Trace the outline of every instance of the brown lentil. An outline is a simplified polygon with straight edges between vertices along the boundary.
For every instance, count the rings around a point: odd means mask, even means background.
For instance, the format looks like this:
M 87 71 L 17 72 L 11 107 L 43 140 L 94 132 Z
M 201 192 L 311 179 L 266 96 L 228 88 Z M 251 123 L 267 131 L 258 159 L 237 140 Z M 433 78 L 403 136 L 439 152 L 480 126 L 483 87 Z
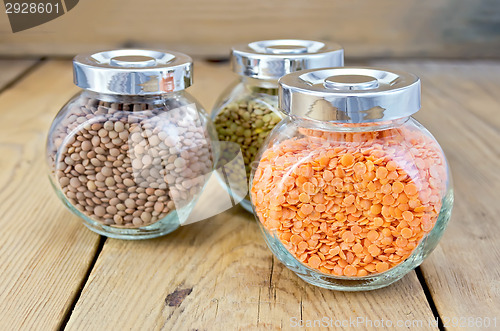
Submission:
M 71 205 L 96 222 L 117 227 L 140 227 L 155 223 L 172 211 L 188 203 L 202 188 L 213 165 L 211 146 L 200 118 L 191 108 L 178 105 L 170 109 L 161 104 L 157 106 L 144 103 L 112 103 L 94 99 L 84 99 L 79 104 L 75 104 L 57 128 L 53 137 L 50 161 L 54 170 L 57 183 Z M 162 201 L 149 203 L 157 199 Z M 178 132 L 175 136 L 171 132 Z M 175 161 L 169 162 L 172 157 Z

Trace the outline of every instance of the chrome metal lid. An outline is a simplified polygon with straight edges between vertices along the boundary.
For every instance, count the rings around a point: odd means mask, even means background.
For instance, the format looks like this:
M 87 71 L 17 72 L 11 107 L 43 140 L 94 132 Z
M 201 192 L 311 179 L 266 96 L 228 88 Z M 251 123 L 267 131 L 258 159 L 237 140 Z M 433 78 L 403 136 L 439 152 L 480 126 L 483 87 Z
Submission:
M 348 123 L 357 123 L 374 122 L 397 119 L 409 116 L 417 112 L 420 108 L 420 79 L 412 74 L 399 71 L 389 71 L 373 68 L 362 68 L 342 67 L 307 70 L 286 75 L 279 80 L 279 107 L 284 114 L 315 120 Z
M 104 51 L 92 54 L 81 54 L 76 56 L 73 61 L 74 77 L 74 83 L 81 88 L 101 93 L 127 95 L 148 95 L 165 93 L 182 90 L 190 86 L 192 82 L 192 59 L 187 55 L 176 52 L 164 52 L 148 50 L 123 49 L 119 50 Z
M 340 45 L 333 43 L 326 43 L 315 41 L 287 39 L 275 40 L 258 41 L 247 44 L 239 45 L 232 48 L 232 66 L 234 71 L 240 75 L 261 79 L 277 80 L 284 75 L 293 72 L 306 69 L 343 66 L 343 50 Z

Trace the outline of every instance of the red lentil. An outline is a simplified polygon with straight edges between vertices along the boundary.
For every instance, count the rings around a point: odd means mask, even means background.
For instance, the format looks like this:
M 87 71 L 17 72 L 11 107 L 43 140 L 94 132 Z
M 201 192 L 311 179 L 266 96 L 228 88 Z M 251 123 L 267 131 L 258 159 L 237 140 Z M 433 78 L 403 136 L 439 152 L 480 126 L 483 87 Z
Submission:
M 381 131 L 358 133 L 344 132 L 340 133 L 306 129 L 300 129 L 302 136 L 284 141 L 271 147 L 264 152 L 255 173 L 251 189 L 251 194 L 257 216 L 267 230 L 274 232 L 289 252 L 306 265 L 321 272 L 338 276 L 357 277 L 388 271 L 409 257 L 425 235 L 431 231 L 437 219 L 447 179 L 446 165 L 438 144 L 412 127 L 403 127 Z

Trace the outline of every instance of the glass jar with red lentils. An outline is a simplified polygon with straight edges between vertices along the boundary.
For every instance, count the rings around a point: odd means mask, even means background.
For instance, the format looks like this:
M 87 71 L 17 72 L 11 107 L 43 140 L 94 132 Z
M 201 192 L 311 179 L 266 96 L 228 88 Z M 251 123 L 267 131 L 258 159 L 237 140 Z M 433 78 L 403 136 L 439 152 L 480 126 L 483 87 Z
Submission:
M 208 116 L 198 102 L 184 90 L 192 83 L 192 61 L 190 57 L 176 52 L 125 49 L 78 55 L 73 61 L 74 81 L 82 90 L 61 109 L 52 123 L 47 140 L 47 160 L 49 165 L 51 182 L 58 196 L 71 211 L 82 219 L 85 225 L 95 232 L 109 237 L 125 239 L 142 239 L 160 236 L 176 230 L 191 212 L 214 167 L 217 152 L 214 147 L 215 131 Z
M 453 194 L 450 174 L 444 153 L 432 135 L 411 116 L 420 109 L 420 80 L 413 74 L 369 68 L 345 68 L 307 70 L 290 74 L 280 79 L 280 108 L 287 117 L 271 133 L 258 155 L 259 162 L 252 171 L 250 192 L 254 210 L 266 242 L 278 259 L 305 281 L 321 287 L 338 290 L 367 290 L 388 286 L 419 265 L 436 246 L 449 220 L 453 202 Z
M 307 40 L 287 39 L 257 41 L 234 46 L 231 53 L 231 60 L 233 71 L 239 75 L 239 79 L 229 86 L 216 103 L 211 114 L 221 145 L 221 161 L 225 163 L 223 176 L 221 180 L 235 200 L 240 202 L 241 206 L 248 211 L 252 210 L 250 199 L 248 195 L 248 179 L 250 175 L 251 165 L 264 141 L 276 124 L 283 118 L 283 114 L 278 110 L 278 79 L 286 74 L 300 70 L 337 66 L 343 66 L 343 49 L 339 44 Z M 243 166 L 238 162 L 229 162 L 233 157 L 235 148 L 241 155 Z

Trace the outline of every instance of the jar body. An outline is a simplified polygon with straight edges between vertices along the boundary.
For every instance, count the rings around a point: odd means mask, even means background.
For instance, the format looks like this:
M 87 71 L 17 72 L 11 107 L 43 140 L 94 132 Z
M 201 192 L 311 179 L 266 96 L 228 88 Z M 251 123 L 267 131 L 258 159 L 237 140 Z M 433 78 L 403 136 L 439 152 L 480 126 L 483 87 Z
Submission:
M 430 133 L 414 119 L 409 117 L 384 123 L 362 124 L 335 124 L 291 118 L 282 121 L 270 135 L 259 155 L 259 162 L 252 172 L 251 185 L 251 197 L 255 213 L 266 242 L 278 259 L 305 281 L 324 288 L 353 291 L 375 289 L 391 284 L 419 265 L 436 246 L 449 220 L 453 202 L 451 179 L 444 153 Z
M 215 137 L 215 131 L 205 112 L 193 98 L 184 91 L 148 96 L 122 96 L 83 91 L 77 95 L 64 106 L 53 121 L 47 140 L 47 158 L 51 182 L 58 196 L 71 211 L 83 219 L 85 225 L 95 232 L 114 238 L 131 239 L 151 238 L 166 234 L 178 228 L 192 209 L 214 166 L 216 155 L 212 142 Z
M 251 166 L 261 146 L 271 131 L 283 116 L 278 110 L 278 86 L 276 80 L 263 80 L 241 77 L 241 79 L 231 85 L 219 98 L 211 114 L 221 146 L 221 160 L 225 165 L 226 178 L 219 177 L 225 187 L 232 186 L 230 191 L 247 211 L 252 211 L 250 199 L 248 195 L 248 180 L 250 176 Z M 241 151 L 243 162 L 233 162 L 229 159 L 224 159 L 224 155 L 235 156 L 232 152 L 235 148 Z

